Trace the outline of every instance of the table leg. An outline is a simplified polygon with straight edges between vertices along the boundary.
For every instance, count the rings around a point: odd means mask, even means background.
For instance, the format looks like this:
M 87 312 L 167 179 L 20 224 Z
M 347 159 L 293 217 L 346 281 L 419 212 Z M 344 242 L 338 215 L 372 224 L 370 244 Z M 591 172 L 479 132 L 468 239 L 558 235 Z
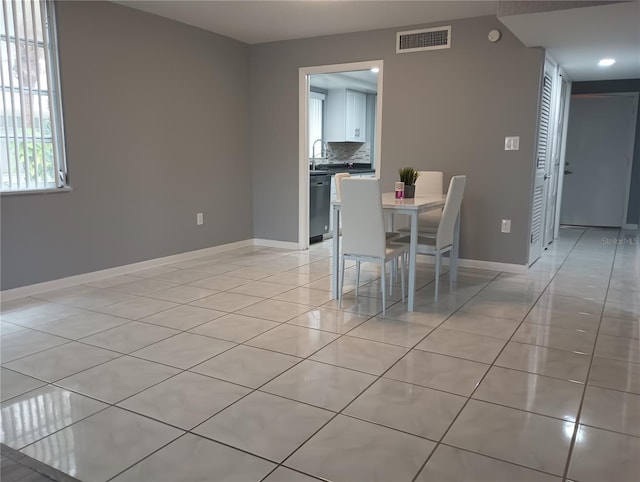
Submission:
M 386 228 L 387 232 L 393 232 L 394 230 L 394 222 L 395 220 L 394 213 L 390 212 L 392 213 L 386 213 L 386 222 L 387 226 Z
M 332 280 L 332 299 L 338 299 L 339 269 L 340 264 L 339 255 L 339 240 L 340 236 L 339 229 L 339 223 L 340 211 L 338 206 L 333 206 L 333 256 L 332 263 L 333 267 Z
M 459 231 L 460 217 L 458 213 L 455 224 L 454 231 L 454 236 L 452 249 L 450 253 L 450 261 L 449 265 L 450 275 L 450 281 L 453 285 L 457 280 L 458 254 L 459 256 Z
M 416 272 L 417 250 L 417 245 L 418 229 L 417 231 L 418 217 L 417 212 L 413 211 L 410 216 L 411 226 L 409 262 L 409 272 L 408 295 L 408 311 L 412 312 L 414 308 L 415 280 Z

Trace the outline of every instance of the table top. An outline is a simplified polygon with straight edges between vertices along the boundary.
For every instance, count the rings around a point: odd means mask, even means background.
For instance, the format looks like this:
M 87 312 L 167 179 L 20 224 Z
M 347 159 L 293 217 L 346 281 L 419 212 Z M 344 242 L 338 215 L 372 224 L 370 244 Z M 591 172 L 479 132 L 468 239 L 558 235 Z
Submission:
M 424 211 L 441 207 L 443 207 L 445 203 L 446 195 L 438 195 L 416 196 L 414 198 L 404 199 L 395 199 L 395 192 L 386 192 L 382 194 L 382 201 L 383 209 L 387 210 L 410 211 Z M 330 203 L 334 206 L 340 207 L 341 201 L 337 200 Z
M 425 208 L 432 208 L 443 207 L 446 199 L 446 195 L 436 195 L 416 196 L 413 198 L 395 199 L 395 192 L 387 192 L 382 194 L 382 199 L 383 209 L 412 209 L 421 210 Z

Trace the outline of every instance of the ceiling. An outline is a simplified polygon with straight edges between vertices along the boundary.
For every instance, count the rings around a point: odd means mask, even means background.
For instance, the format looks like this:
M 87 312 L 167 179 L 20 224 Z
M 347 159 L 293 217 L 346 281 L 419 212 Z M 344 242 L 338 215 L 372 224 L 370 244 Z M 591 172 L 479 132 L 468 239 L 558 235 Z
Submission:
M 323 74 L 310 75 L 310 86 L 317 87 L 324 89 L 351 89 L 369 93 L 377 93 L 377 87 L 378 75 L 370 70 L 355 71 Z
M 205 29 L 250 44 L 312 37 L 444 21 L 486 15 L 497 15 L 498 1 L 419 0 L 411 1 L 377 0 L 333 0 L 261 1 L 239 0 L 224 1 L 212 0 L 124 0 L 115 2 Z M 544 47 L 560 64 L 572 80 L 603 80 L 629 78 L 640 78 L 640 2 L 635 1 L 593 6 L 593 2 L 585 0 L 587 7 L 559 10 L 557 4 L 552 11 L 503 16 L 499 19 L 528 47 Z M 616 58 L 616 64 L 608 69 L 599 68 L 596 61 L 606 57 Z M 540 5 L 548 2 L 522 2 L 534 5 L 534 10 L 541 10 Z M 576 2 L 566 2 L 572 6 L 576 8 Z
M 546 12 L 499 17 L 501 21 L 528 47 L 544 47 L 552 57 L 556 59 L 573 81 L 623 79 L 640 78 L 640 2 L 634 1 Z M 598 67 L 597 62 L 603 58 L 614 58 L 617 62 L 609 68 Z
M 252 44 L 395 27 L 486 15 L 495 15 L 497 11 L 497 1 L 393 1 L 347 0 L 249 1 L 245 0 L 219 1 L 165 0 L 125 0 L 118 3 L 166 17 L 221 34 L 246 43 Z

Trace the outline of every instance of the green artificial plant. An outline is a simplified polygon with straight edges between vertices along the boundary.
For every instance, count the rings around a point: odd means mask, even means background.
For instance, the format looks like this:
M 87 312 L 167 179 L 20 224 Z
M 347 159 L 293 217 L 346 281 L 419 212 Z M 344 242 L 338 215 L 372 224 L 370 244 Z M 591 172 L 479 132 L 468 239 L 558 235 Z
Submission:
M 410 186 L 415 185 L 417 179 L 419 175 L 418 171 L 412 167 L 405 167 L 400 169 L 399 168 L 400 181 L 404 182 L 405 186 Z

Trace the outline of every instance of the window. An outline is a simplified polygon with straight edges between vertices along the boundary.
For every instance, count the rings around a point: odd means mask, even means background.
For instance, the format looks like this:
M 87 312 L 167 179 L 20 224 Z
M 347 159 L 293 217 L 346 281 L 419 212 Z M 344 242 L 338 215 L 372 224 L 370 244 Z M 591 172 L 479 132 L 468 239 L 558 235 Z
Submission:
M 54 8 L 53 2 L 42 0 L 3 1 L 0 11 L 0 85 L 1 89 L 0 106 L 0 191 L 22 191 L 64 187 L 66 183 L 66 168 L 58 68 Z
M 320 157 L 323 155 L 322 149 L 323 149 L 322 145 L 315 144 L 315 141 L 323 138 L 323 128 L 324 106 L 325 95 L 321 93 L 310 91 L 309 94 L 309 124 L 308 128 L 309 136 L 309 158 Z M 314 154 L 314 146 L 316 151 Z

